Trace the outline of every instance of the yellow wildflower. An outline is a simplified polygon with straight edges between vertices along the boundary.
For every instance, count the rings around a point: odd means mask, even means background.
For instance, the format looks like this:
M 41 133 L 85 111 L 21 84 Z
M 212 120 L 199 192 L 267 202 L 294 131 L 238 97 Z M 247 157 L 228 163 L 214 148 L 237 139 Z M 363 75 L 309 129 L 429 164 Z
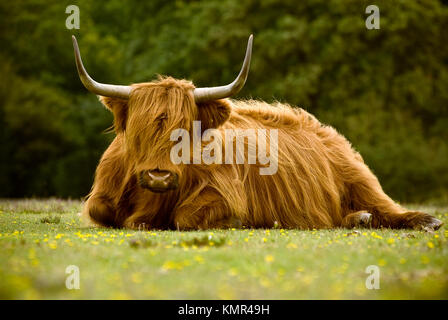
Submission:
M 298 246 L 294 243 L 289 243 L 286 247 L 289 249 L 296 249 L 297 247 Z
M 421 258 L 421 262 L 424 264 L 428 264 L 430 261 L 430 260 L 427 256 L 423 255 Z
M 53 248 L 53 250 L 57 248 L 57 242 L 55 241 L 53 241 L 49 243 L 48 245 L 52 250 Z
M 133 273 L 131 276 L 131 281 L 137 284 L 142 282 L 142 278 L 141 273 L 136 272 L 138 273 Z
M 195 255 L 194 258 L 194 260 L 201 264 L 204 263 L 204 259 L 203 257 L 199 255 Z

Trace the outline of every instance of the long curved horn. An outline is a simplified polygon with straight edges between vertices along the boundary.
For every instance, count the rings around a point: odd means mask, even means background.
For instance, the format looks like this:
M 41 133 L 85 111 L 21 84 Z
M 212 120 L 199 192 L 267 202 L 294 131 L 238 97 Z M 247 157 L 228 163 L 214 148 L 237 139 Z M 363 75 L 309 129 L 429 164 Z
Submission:
M 115 97 L 124 99 L 128 99 L 131 91 L 131 86 L 114 85 L 98 83 L 90 77 L 83 65 L 77 41 L 74 35 L 72 35 L 73 47 L 74 47 L 75 59 L 78 72 L 81 81 L 88 90 L 93 93 L 99 95 L 109 97 Z
M 234 95 L 240 91 L 244 85 L 248 75 L 252 52 L 253 35 L 251 34 L 248 41 L 245 58 L 240 72 L 236 79 L 231 83 L 224 86 L 214 87 L 198 88 L 194 89 L 194 97 L 196 102 L 202 102 L 214 100 L 221 99 Z

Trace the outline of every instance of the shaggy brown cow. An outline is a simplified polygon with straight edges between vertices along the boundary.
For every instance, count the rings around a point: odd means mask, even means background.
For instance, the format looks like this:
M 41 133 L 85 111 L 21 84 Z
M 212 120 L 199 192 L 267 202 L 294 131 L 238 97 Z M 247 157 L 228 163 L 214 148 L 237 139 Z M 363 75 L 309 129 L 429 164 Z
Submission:
M 384 193 L 377 179 L 348 141 L 333 128 L 322 124 L 313 116 L 303 110 L 278 103 L 273 105 L 258 101 L 241 101 L 226 99 L 241 89 L 246 79 L 250 62 L 252 40 L 250 36 L 242 71 L 231 85 L 212 88 L 197 88 L 189 81 L 163 77 L 153 82 L 122 86 L 100 84 L 90 78 L 83 66 L 76 40 L 73 36 L 77 66 L 80 77 L 87 89 L 101 96 L 100 100 L 114 115 L 115 138 L 102 157 L 97 169 L 94 184 L 83 211 L 83 216 L 98 225 L 117 227 L 171 229 L 183 230 L 245 226 L 257 228 L 271 228 L 277 223 L 280 227 L 302 229 L 344 227 L 351 228 L 359 226 L 402 228 L 439 228 L 443 222 L 426 213 L 406 211 Z M 173 164 L 169 154 L 176 142 L 170 140 L 172 130 L 183 128 L 192 134 L 194 120 L 201 120 L 202 129 L 216 128 L 224 136 L 224 129 L 276 129 L 278 133 L 278 171 L 272 175 L 259 175 L 260 164 Z M 266 149 L 271 145 L 268 140 Z

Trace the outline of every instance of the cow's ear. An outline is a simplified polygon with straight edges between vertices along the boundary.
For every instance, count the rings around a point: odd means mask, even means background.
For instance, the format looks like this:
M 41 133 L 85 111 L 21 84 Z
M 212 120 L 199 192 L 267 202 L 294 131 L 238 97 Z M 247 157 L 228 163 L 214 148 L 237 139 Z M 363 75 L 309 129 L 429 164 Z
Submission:
M 114 127 L 117 132 L 126 130 L 125 128 L 127 117 L 127 110 L 128 108 L 127 103 L 128 101 L 123 99 L 100 96 L 99 98 L 102 104 L 113 113 L 114 117 Z
M 229 100 L 218 100 L 207 102 L 197 104 L 198 108 L 199 117 L 198 117 L 201 122 L 201 126 L 204 130 L 212 128 L 217 128 L 227 121 L 229 119 L 231 112 L 231 106 Z

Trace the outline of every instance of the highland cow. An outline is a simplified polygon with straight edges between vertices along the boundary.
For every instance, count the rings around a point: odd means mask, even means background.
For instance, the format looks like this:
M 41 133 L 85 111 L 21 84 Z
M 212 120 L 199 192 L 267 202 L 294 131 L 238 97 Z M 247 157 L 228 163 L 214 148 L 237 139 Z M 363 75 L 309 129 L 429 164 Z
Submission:
M 242 69 L 235 81 L 225 87 L 197 88 L 190 81 L 161 77 L 156 81 L 123 86 L 97 83 L 88 75 L 82 63 L 76 39 L 73 38 L 77 68 L 81 80 L 87 89 L 100 96 L 101 101 L 114 115 L 115 138 L 103 155 L 97 168 L 94 183 L 83 210 L 83 216 L 98 225 L 112 227 L 190 230 L 247 226 L 253 228 L 271 228 L 275 226 L 303 229 L 344 227 L 427 228 L 437 229 L 442 225 L 441 221 L 425 213 L 407 211 L 385 194 L 378 180 L 347 140 L 333 128 L 322 124 L 313 116 L 302 109 L 279 103 L 272 104 L 251 100 L 246 101 L 228 99 L 243 87 L 248 73 L 252 49 L 252 36 L 250 36 Z M 259 169 L 266 165 L 259 162 L 251 163 L 199 164 L 191 162 L 174 164 L 170 155 L 177 142 L 171 139 L 171 132 L 180 128 L 192 134 L 194 121 L 201 121 L 201 132 L 213 128 L 223 136 L 226 129 L 256 129 L 276 130 L 278 135 L 275 158 L 278 168 L 273 175 L 260 175 Z M 257 147 L 268 150 L 273 142 L 269 138 L 262 148 L 258 140 L 244 139 L 247 153 Z M 224 154 L 229 145 L 221 144 Z M 187 157 L 193 157 L 193 148 Z

